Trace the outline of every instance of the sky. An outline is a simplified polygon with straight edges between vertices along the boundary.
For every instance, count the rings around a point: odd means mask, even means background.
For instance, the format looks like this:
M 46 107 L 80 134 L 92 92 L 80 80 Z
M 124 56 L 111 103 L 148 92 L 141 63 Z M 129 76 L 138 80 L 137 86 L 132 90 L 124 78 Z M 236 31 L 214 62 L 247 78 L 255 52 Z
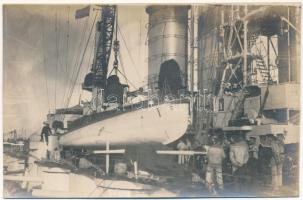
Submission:
M 3 11 L 3 87 L 4 119 L 3 124 L 5 133 L 14 129 L 20 130 L 22 128 L 26 129 L 28 135 L 41 129 L 42 122 L 46 120 L 46 115 L 58 108 L 67 106 L 67 99 L 72 83 L 76 82 L 69 105 L 77 105 L 80 100 L 86 101 L 90 100 L 90 92 L 82 91 L 81 85 L 92 64 L 94 41 L 94 29 L 89 40 L 89 33 L 92 26 L 95 15 L 100 13 L 97 6 L 91 6 L 90 13 L 90 17 L 75 20 L 75 11 L 88 5 L 5 5 Z M 123 68 L 120 66 L 121 71 L 124 71 L 129 80 L 134 86 L 130 85 L 132 90 L 146 84 L 147 70 L 147 25 L 148 17 L 145 11 L 145 6 L 125 6 L 118 6 L 118 22 L 121 32 L 117 35 L 120 42 L 120 51 L 122 59 Z M 113 60 L 111 55 L 109 67 L 110 72 Z M 85 45 L 88 40 L 88 47 L 84 54 Z M 78 79 L 76 79 L 77 70 L 80 65 Z M 82 65 L 79 64 L 83 54 L 84 56 Z M 126 81 L 121 77 L 122 82 Z

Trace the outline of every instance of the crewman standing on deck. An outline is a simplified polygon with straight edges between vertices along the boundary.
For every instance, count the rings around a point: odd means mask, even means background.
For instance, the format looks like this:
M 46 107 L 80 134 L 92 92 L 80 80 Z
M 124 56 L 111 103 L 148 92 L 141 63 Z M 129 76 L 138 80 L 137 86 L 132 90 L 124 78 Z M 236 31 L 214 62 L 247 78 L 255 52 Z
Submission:
M 207 154 L 207 159 L 208 161 L 206 173 L 206 179 L 207 185 L 209 190 L 212 191 L 213 187 L 213 179 L 216 179 L 219 189 L 223 190 L 223 184 L 222 167 L 222 163 L 225 158 L 225 154 L 221 143 L 218 138 L 219 137 L 213 136 L 212 140 L 212 144 L 209 148 Z
M 233 136 L 232 139 L 234 144 L 231 145 L 229 155 L 232 166 L 233 173 L 235 172 L 241 167 L 245 164 L 246 164 L 249 158 L 249 148 L 247 144 L 242 135 L 237 135 L 239 136 Z
M 47 122 L 42 123 L 44 124 L 44 127 L 42 128 L 41 135 L 41 139 L 42 143 L 44 140 L 48 146 L 48 136 L 51 135 L 52 131 L 51 133 L 51 130 L 49 126 L 49 123 Z
M 283 137 L 280 137 L 278 138 L 272 135 L 269 135 L 270 140 L 270 144 L 273 154 L 273 155 L 270 161 L 271 170 L 272 176 L 272 182 L 273 190 L 278 190 L 282 185 L 282 171 L 284 159 L 284 144 Z
M 185 151 L 187 148 L 187 146 L 183 140 L 179 140 L 181 141 L 177 144 L 177 149 L 180 151 Z M 178 155 L 178 164 L 183 165 L 185 162 L 185 155 Z
M 257 140 L 257 136 L 251 136 L 249 139 L 248 143 L 249 145 L 249 157 L 254 159 L 258 159 L 259 144 Z
M 189 138 L 187 138 L 186 141 L 186 150 L 190 151 L 191 149 L 192 151 L 192 146 L 191 142 Z M 191 156 L 190 155 L 186 155 L 185 157 L 185 161 L 187 165 L 189 165 Z

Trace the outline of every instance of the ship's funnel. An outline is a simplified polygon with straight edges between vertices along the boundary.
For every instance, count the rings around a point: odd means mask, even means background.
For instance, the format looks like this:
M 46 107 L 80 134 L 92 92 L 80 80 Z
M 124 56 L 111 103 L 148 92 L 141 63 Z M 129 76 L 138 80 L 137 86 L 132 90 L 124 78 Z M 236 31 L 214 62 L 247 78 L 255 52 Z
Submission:
M 149 15 L 148 38 L 148 85 L 149 89 L 161 89 L 159 82 L 160 72 L 163 71 L 167 72 L 168 69 L 161 69 L 161 66 L 164 67 L 163 63 L 172 60 L 178 64 L 179 70 L 172 70 L 168 73 L 180 73 L 173 76 L 176 77 L 181 77 L 179 85 L 183 87 L 187 87 L 187 54 L 188 36 L 187 32 L 188 28 L 188 12 L 189 6 L 147 6 L 146 11 Z M 165 74 L 161 74 L 161 79 L 165 79 Z M 171 86 L 167 85 L 165 86 L 169 88 Z

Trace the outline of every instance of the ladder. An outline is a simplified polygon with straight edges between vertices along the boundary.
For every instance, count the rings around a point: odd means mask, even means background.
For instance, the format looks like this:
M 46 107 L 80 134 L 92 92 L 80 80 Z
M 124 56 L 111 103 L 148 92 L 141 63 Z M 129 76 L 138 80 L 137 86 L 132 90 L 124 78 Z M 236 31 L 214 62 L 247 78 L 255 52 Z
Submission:
M 259 48 L 257 47 L 256 42 L 258 38 L 258 34 L 252 34 L 250 37 L 249 42 L 249 46 L 251 49 L 254 45 L 255 46 L 257 51 L 257 56 L 256 54 L 254 61 L 255 59 L 256 65 L 256 69 L 260 72 L 263 82 L 267 83 L 269 78 L 269 71 L 268 67 L 265 62 L 263 57 Z
M 267 83 L 269 78 L 269 71 L 262 56 L 257 56 L 255 60 L 256 61 L 256 65 L 257 69 L 260 73 L 264 82 Z
M 260 72 L 263 82 L 267 83 L 269 78 L 269 70 L 265 62 L 260 50 L 256 45 L 257 40 L 259 36 L 257 35 L 259 34 L 252 34 L 249 39 L 249 48 L 252 48 L 254 46 L 256 47 L 257 53 L 257 54 L 254 59 L 256 63 L 256 69 Z

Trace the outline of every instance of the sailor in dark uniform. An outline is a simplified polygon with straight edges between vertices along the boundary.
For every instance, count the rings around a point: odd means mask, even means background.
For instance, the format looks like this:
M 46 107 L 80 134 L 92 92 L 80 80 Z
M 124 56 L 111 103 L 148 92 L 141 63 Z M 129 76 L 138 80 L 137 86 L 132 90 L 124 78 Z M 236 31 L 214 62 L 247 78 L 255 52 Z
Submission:
M 44 140 L 48 146 L 48 136 L 52 133 L 50 127 L 49 128 L 49 123 L 47 122 L 42 123 L 44 124 L 44 127 L 42 128 L 41 135 L 41 139 L 42 143 Z

